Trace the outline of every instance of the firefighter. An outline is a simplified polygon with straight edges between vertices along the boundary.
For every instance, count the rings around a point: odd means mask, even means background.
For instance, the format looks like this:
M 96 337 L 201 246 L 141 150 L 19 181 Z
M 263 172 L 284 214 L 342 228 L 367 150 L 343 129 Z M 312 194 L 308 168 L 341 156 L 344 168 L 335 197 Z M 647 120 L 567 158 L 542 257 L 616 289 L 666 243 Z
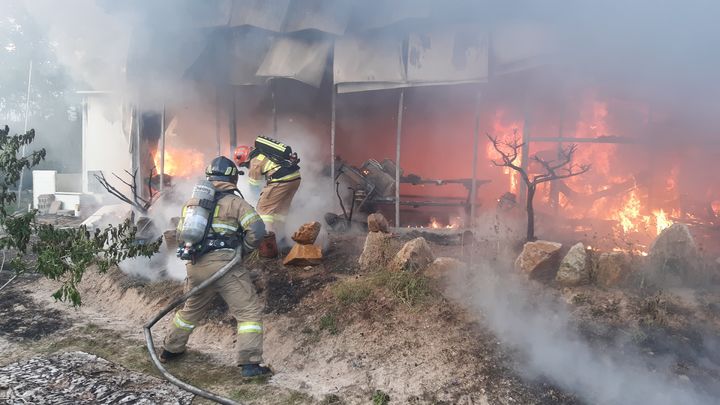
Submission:
M 290 147 L 272 139 L 260 135 L 256 140 L 254 147 L 246 146 L 239 146 L 235 152 L 235 161 L 239 167 L 245 167 L 249 169 L 248 182 L 255 195 L 260 194 L 256 209 L 265 224 L 268 231 L 274 231 L 280 241 L 285 235 L 284 227 L 292 200 L 300 185 L 300 173 L 299 160 Z M 263 179 L 266 183 L 260 192 Z
M 237 321 L 237 337 L 236 341 L 237 363 L 241 368 L 241 376 L 248 377 L 270 374 L 271 370 L 261 364 L 262 356 L 263 324 L 261 318 L 262 309 L 249 273 L 242 265 L 238 265 L 213 284 L 187 300 L 181 310 L 177 311 L 171 323 L 170 330 L 165 338 L 160 358 L 162 362 L 176 359 L 184 353 L 190 335 L 207 313 L 216 294 L 220 295 L 227 304 L 231 313 Z M 216 191 L 216 204 L 210 225 L 203 242 L 193 261 L 187 263 L 187 276 L 185 282 L 185 292 L 198 285 L 210 277 L 230 261 L 238 248 L 246 255 L 256 249 L 265 234 L 265 225 L 252 206 L 236 193 L 238 169 L 230 159 L 223 157 L 216 157 L 206 169 L 207 180 L 211 181 Z M 183 209 L 183 214 L 177 229 L 182 230 L 187 206 L 194 200 L 190 200 Z

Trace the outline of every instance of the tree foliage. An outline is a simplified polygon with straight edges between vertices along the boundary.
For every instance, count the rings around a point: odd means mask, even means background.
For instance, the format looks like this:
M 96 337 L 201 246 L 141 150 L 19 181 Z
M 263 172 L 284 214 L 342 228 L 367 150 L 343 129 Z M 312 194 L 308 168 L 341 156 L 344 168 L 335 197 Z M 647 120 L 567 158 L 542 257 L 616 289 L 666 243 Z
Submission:
M 18 181 L 23 170 L 32 168 L 45 158 L 46 152 L 42 149 L 23 157 L 18 155 L 23 146 L 29 145 L 33 142 L 35 134 L 33 129 L 22 135 L 9 135 L 9 129 L 6 125 L 0 132 L 0 232 L 0 249 L 17 253 L 11 261 L 10 266 L 17 274 L 28 272 L 36 272 L 47 278 L 61 282 L 61 287 L 52 295 L 56 299 L 69 302 L 76 307 L 82 303 L 78 287 L 87 268 L 96 267 L 102 273 L 125 259 L 142 256 L 149 257 L 158 251 L 161 243 L 161 238 L 152 243 L 140 244 L 135 239 L 137 228 L 128 220 L 118 226 L 109 226 L 103 229 L 90 230 L 83 226 L 71 228 L 61 228 L 48 224 L 39 223 L 36 217 L 37 211 L 13 213 L 12 208 L 16 200 L 16 196 L 12 189 Z

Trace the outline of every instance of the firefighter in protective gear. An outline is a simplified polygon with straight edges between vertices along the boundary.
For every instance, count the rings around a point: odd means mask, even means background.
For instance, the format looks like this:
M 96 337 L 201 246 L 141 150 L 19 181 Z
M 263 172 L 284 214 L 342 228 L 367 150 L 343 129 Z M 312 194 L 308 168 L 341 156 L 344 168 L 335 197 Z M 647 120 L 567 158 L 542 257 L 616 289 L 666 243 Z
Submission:
M 227 304 L 231 313 L 237 319 L 237 338 L 236 342 L 237 364 L 242 367 L 242 375 L 248 377 L 271 373 L 269 368 L 261 365 L 262 359 L 263 324 L 261 318 L 262 309 L 248 271 L 240 263 L 224 276 L 213 284 L 187 300 L 183 308 L 175 313 L 170 329 L 164 340 L 163 349 L 160 358 L 163 362 L 177 358 L 185 352 L 187 342 L 191 334 L 205 316 L 215 295 L 219 294 Z M 232 161 L 224 157 L 218 157 L 213 160 L 206 170 L 207 180 L 211 181 L 216 190 L 216 203 L 202 249 L 193 262 L 187 262 L 186 292 L 210 277 L 232 259 L 236 249 L 242 249 L 243 256 L 255 250 L 265 234 L 264 223 L 252 206 L 236 193 L 238 170 Z M 177 227 L 180 232 L 187 208 L 183 208 L 183 215 Z M 191 199 L 185 206 L 198 203 Z
M 238 147 L 235 152 L 235 162 L 241 167 L 245 167 L 249 169 L 248 175 L 250 187 L 259 197 L 256 209 L 264 222 L 268 231 L 275 232 L 279 241 L 285 236 L 284 224 L 294 196 L 299 188 L 301 179 L 297 156 L 288 146 L 269 138 L 261 136 L 255 140 L 255 147 L 243 146 Z M 260 190 L 263 179 L 266 185 Z

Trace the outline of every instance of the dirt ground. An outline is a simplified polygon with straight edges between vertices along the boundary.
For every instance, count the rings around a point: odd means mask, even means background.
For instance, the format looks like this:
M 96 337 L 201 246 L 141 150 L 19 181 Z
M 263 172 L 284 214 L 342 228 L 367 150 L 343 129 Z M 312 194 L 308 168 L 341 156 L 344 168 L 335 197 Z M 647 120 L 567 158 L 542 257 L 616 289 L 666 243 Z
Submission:
M 394 403 L 431 404 L 583 404 L 572 392 L 566 392 L 541 378 L 528 378 L 522 374 L 522 356 L 499 340 L 478 317 L 468 313 L 443 297 L 441 285 L 431 283 L 419 299 L 410 303 L 403 295 L 381 286 L 373 275 L 359 273 L 356 263 L 365 237 L 361 234 L 331 235 L 325 261 L 319 267 L 287 268 L 275 260 L 253 266 L 256 284 L 266 302 L 265 333 L 265 359 L 277 374 L 267 381 L 244 381 L 232 363 L 235 321 L 225 311 L 226 307 L 219 299 L 207 323 L 196 331 L 190 339 L 188 356 L 168 367 L 179 378 L 248 404 L 341 404 Z M 105 275 L 90 271 L 82 282 L 83 305 L 76 310 L 49 297 L 57 286 L 48 280 L 25 276 L 0 293 L 0 367 L 41 356 L 80 351 L 100 357 L 131 371 L 159 377 L 148 359 L 142 336 L 142 325 L 181 291 L 181 283 L 170 281 L 151 282 L 127 276 L 115 268 Z M 677 354 L 677 372 L 720 396 L 720 359 L 707 359 L 704 345 L 713 344 L 699 337 L 720 335 L 720 296 L 712 291 L 667 291 L 651 293 L 586 287 L 563 289 L 550 288 L 568 303 L 580 331 L 596 346 L 616 344 L 619 336 L 626 336 L 627 346 L 640 347 L 648 359 L 666 352 Z M 460 235 L 430 241 L 435 255 L 463 258 L 468 253 Z M 155 342 L 159 346 L 169 322 L 165 318 L 154 329 Z M 404 241 L 419 235 L 412 232 L 399 238 Z M 0 272 L 0 282 L 8 275 Z M 488 245 L 486 254 L 496 247 Z M 196 398 L 192 403 L 207 403 Z

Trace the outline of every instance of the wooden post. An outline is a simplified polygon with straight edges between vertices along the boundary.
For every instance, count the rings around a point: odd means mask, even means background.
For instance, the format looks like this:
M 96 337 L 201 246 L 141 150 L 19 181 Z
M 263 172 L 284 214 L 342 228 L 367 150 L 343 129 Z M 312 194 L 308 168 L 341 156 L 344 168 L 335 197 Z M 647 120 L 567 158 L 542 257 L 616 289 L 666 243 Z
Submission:
M 395 189 L 395 228 L 400 228 L 400 174 L 401 166 L 400 162 L 401 158 L 401 144 L 402 122 L 404 106 L 404 89 L 401 89 L 398 104 L 397 126 L 396 137 L 396 158 Z
M 236 90 L 235 86 L 231 86 L 230 104 L 229 119 L 229 131 L 230 151 L 231 155 L 234 155 L 234 152 L 237 147 L 237 129 L 236 106 Z
M 26 101 L 25 110 L 24 125 L 24 129 L 23 134 L 27 133 L 28 128 L 29 108 L 29 103 L 31 86 L 33 65 L 32 59 L 29 64 L 28 79 L 27 86 Z M 22 197 L 22 193 L 25 169 L 23 168 L 20 172 L 20 176 L 17 193 L 16 200 L 19 208 Z M 23 145 L 22 148 L 21 157 L 25 158 L 26 152 L 26 146 L 28 145 Z M 34 204 L 34 201 L 31 202 Z
M 216 117 L 215 128 L 216 136 L 217 156 L 221 156 L 221 151 L 220 128 L 221 128 L 220 121 L 221 111 L 220 107 L 221 105 L 220 88 L 218 85 L 216 88 L 216 101 L 215 110 L 216 114 L 215 119 Z
M 270 84 L 271 95 L 272 107 L 273 137 L 277 136 L 278 125 L 277 116 L 277 105 L 275 91 L 275 81 L 271 79 Z
M 160 157 L 159 180 L 160 184 L 159 187 L 159 191 L 162 192 L 164 188 L 164 179 L 165 171 L 164 173 L 165 165 L 165 146 L 166 114 L 166 109 L 164 104 L 163 106 L 161 120 L 160 148 Z
M 526 111 L 524 115 L 523 129 L 522 134 L 522 143 L 523 145 L 521 151 L 521 168 L 527 173 L 529 165 L 529 158 L 530 136 L 530 129 L 531 121 L 530 123 L 529 113 Z M 523 181 L 520 187 L 520 195 L 519 201 L 521 201 L 527 197 L 527 186 Z
M 335 162 L 336 158 L 335 142 L 336 134 L 336 94 L 337 90 L 335 85 L 333 83 L 332 87 L 331 102 L 331 118 L 330 137 L 331 165 L 331 190 L 334 190 L 335 186 L 336 170 Z
M 559 211 L 560 206 L 559 195 L 559 187 L 558 183 L 562 182 L 562 180 L 550 182 L 550 199 L 551 207 L 554 211 L 556 215 Z M 563 147 L 564 129 L 564 114 L 561 109 L 558 131 L 557 154 L 558 159 L 562 158 Z
M 472 174 L 470 212 L 470 219 L 469 224 L 471 229 L 474 229 L 476 221 L 476 210 L 477 188 L 477 169 L 478 159 L 479 137 L 480 115 L 480 105 L 481 93 L 478 91 L 476 103 L 475 117 L 474 136 L 473 149 Z

